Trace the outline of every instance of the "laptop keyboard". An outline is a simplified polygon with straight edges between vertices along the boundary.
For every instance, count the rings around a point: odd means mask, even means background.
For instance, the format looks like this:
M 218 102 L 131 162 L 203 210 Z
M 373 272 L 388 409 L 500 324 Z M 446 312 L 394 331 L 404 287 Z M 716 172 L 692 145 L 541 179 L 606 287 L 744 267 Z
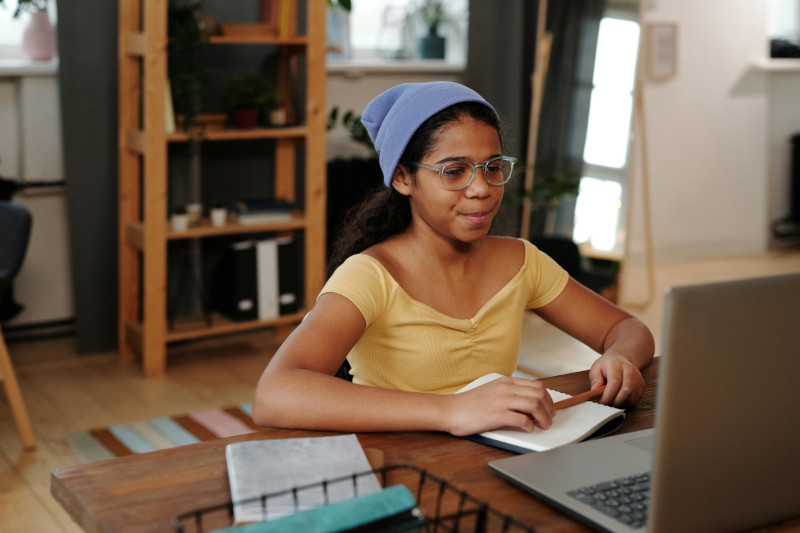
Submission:
M 572 497 L 611 517 L 616 519 L 634 529 L 642 528 L 646 524 L 650 487 L 650 473 L 643 473 L 585 487 L 566 492 Z

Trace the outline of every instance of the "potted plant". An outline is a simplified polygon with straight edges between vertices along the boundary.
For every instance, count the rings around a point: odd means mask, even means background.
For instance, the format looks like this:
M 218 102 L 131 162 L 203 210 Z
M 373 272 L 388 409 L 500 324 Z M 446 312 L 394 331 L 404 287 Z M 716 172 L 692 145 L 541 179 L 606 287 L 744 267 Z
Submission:
M 263 108 L 273 106 L 280 96 L 280 92 L 273 82 L 261 76 L 252 74 L 245 74 L 228 80 L 225 96 L 227 106 L 231 113 L 235 127 L 242 129 L 253 128 L 258 122 L 259 114 Z
M 366 128 L 362 123 L 360 115 L 356 115 L 353 110 L 348 110 L 341 116 L 341 126 L 349 133 L 349 138 L 355 142 L 368 148 L 373 152 L 375 151 L 374 145 L 369 137 Z M 330 131 L 336 128 L 339 120 L 339 110 L 338 106 L 334 106 L 329 113 L 327 124 L 327 130 Z
M 205 79 L 208 32 L 201 21 L 199 11 L 200 3 L 183 6 L 169 6 L 168 11 L 168 33 L 169 41 L 168 68 L 169 82 L 175 113 L 179 118 L 178 127 L 187 132 L 203 134 L 195 130 L 196 120 L 201 108 Z
M 19 0 L 13 15 L 16 19 L 23 13 L 30 13 L 30 20 L 23 33 L 22 50 L 28 58 L 35 61 L 51 59 L 55 54 L 55 33 L 47 11 L 48 0 Z M 0 0 L 0 5 L 5 6 L 5 0 Z
M 177 206 L 173 208 L 170 220 L 171 227 L 173 231 L 178 232 L 186 231 L 189 226 L 189 214 L 185 206 Z
M 438 34 L 438 29 L 440 25 L 451 20 L 444 8 L 442 0 L 424 0 L 419 9 L 419 14 L 426 26 L 428 33 L 419 39 L 419 53 L 421 58 L 428 59 L 444 59 L 446 39 Z
M 553 234 L 557 209 L 560 203 L 564 198 L 576 196 L 579 191 L 581 176 L 581 172 L 561 172 L 555 171 L 545 164 L 537 163 L 534 168 L 534 181 L 532 190 L 527 190 L 519 192 L 519 200 L 526 200 L 530 202 L 531 216 L 531 233 L 536 234 Z

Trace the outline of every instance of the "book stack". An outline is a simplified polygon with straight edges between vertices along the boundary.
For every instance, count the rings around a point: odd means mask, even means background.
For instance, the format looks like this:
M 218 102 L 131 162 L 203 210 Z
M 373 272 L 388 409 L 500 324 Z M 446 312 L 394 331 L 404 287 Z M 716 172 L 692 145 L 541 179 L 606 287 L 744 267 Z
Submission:
M 216 272 L 214 286 L 214 300 L 216 309 L 237 321 L 252 320 L 268 320 L 299 311 L 302 294 L 299 249 L 299 244 L 293 235 L 256 239 L 233 243 L 227 248 Z
M 293 22 L 296 18 L 296 0 L 259 0 L 259 15 L 260 27 L 264 28 L 264 33 L 281 37 L 290 37 L 293 33 Z
M 281 199 L 267 198 L 265 199 L 245 199 L 238 201 L 234 204 L 233 209 L 239 223 L 243 225 L 254 225 L 267 224 L 289 220 L 292 216 L 292 212 L 295 207 L 293 203 Z

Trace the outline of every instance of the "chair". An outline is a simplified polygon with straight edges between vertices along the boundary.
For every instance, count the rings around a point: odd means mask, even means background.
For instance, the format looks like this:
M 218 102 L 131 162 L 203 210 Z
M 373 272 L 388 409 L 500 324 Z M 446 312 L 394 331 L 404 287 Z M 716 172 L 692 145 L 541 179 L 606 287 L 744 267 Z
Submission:
M 577 244 L 570 239 L 562 237 L 555 237 L 533 236 L 529 240 L 541 251 L 548 255 L 570 274 L 569 275 L 585 286 L 594 291 L 605 296 L 607 290 L 613 286 L 616 281 L 616 272 L 611 269 L 600 269 L 592 268 L 587 259 L 581 255 Z
M 13 280 L 21 267 L 28 243 L 31 225 L 31 216 L 28 210 L 23 206 L 0 200 L 0 260 L 0 297 L 10 288 Z M 7 347 L 0 328 L 0 380 L 4 385 L 5 391 L 14 421 L 23 444 L 26 449 L 33 449 L 36 445 L 32 427 Z

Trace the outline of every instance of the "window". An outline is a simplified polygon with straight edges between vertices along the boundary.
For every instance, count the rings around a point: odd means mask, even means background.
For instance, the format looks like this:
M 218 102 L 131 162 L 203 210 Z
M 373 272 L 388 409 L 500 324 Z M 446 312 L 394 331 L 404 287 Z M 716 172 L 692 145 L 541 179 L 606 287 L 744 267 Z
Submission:
M 795 40 L 800 32 L 800 4 L 795 0 L 769 0 L 768 15 L 768 36 L 773 39 L 780 39 Z
M 21 57 L 21 49 L 20 44 L 22 40 L 22 34 L 26 19 L 22 16 L 16 19 L 12 18 L 17 6 L 17 0 L 5 0 L 4 5 L 0 5 L 0 51 L 0 58 L 17 57 Z
M 584 155 L 584 167 L 575 212 L 573 239 L 579 243 L 588 243 L 596 250 L 617 252 L 620 246 L 623 230 L 620 226 L 622 205 L 627 177 L 628 152 L 635 82 L 636 64 L 640 29 L 638 22 L 623 16 L 607 16 L 601 20 L 598 39 Z
M 387 61 L 420 59 L 417 41 L 429 31 L 418 11 L 426 0 L 352 0 L 352 7 L 349 18 L 349 59 L 356 60 Z M 466 49 L 468 14 L 467 0 L 440 0 L 446 16 L 446 21 L 439 25 L 437 34 L 445 38 L 446 45 L 445 62 L 464 64 L 466 56 Z
M 373 56 L 385 58 L 405 58 L 410 56 L 409 44 L 404 41 L 403 29 L 408 15 L 409 9 L 405 0 L 354 0 L 350 18 L 351 32 L 351 47 L 354 56 Z

